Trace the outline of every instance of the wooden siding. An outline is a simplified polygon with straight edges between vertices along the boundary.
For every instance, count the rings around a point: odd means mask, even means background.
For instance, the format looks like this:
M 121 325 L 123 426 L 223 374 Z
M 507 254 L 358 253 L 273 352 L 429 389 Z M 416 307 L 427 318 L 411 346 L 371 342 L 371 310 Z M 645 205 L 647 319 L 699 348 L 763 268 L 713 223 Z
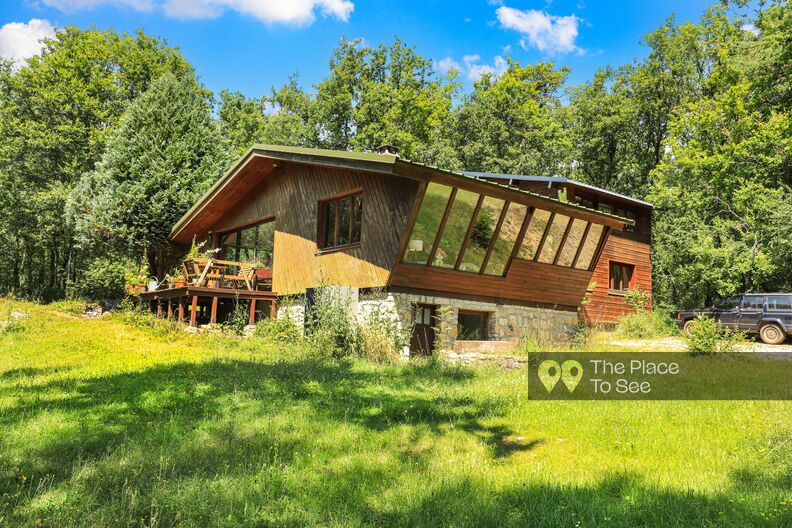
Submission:
M 590 271 L 567 268 L 537 262 L 513 259 L 505 277 L 475 274 L 428 266 L 402 263 L 395 267 L 389 283 L 393 286 L 449 294 L 461 294 L 500 299 L 505 302 L 512 301 L 532 302 L 550 305 L 578 307 L 590 282 L 592 273 Z
M 211 231 L 220 232 L 267 217 L 275 215 L 275 230 L 272 289 L 280 295 L 298 294 L 322 280 L 326 283 L 364 288 L 385 286 L 407 222 L 416 199 L 420 183 L 407 179 L 348 169 L 337 169 L 285 162 L 279 162 L 279 166 L 275 168 L 210 227 Z M 361 243 L 347 248 L 322 251 L 317 250 L 317 218 L 319 200 L 358 188 L 363 188 L 363 211 Z
M 608 239 L 596 264 L 591 280 L 597 282 L 596 286 L 588 297 L 592 300 L 581 309 L 581 316 L 584 321 L 592 323 L 615 323 L 621 315 L 633 311 L 626 305 L 626 297 L 622 294 L 614 293 L 609 290 L 609 268 L 612 261 L 635 266 L 632 287 L 638 287 L 647 292 L 652 292 L 651 248 L 648 242 L 628 233 L 613 233 Z

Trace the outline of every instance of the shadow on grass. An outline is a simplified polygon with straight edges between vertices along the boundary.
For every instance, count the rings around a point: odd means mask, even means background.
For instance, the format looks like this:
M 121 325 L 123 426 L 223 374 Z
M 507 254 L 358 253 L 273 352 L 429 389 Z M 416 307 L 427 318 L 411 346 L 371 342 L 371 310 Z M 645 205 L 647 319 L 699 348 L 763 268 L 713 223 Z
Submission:
M 112 519 L 139 519 L 146 525 L 273 525 L 296 526 L 327 524 L 386 526 L 575 526 L 579 520 L 582 526 L 784 526 L 721 494 L 708 495 L 662 490 L 645 484 L 630 474 L 617 474 L 587 486 L 542 485 L 531 479 L 521 486 L 497 487 L 473 469 L 445 478 L 432 477 L 434 452 L 409 449 L 383 452 L 382 431 L 410 425 L 405 443 L 431 443 L 452 431 L 461 431 L 481 440 L 494 460 L 538 447 L 544 440 L 517 436 L 505 425 L 488 425 L 488 420 L 504 416 L 507 410 L 497 400 L 472 398 L 450 389 L 476 376 L 467 369 L 424 366 L 376 369 L 355 368 L 353 363 L 298 360 L 267 363 L 232 360 L 193 364 L 184 363 L 107 376 L 12 386 L 17 377 L 33 378 L 47 372 L 26 369 L 7 378 L 0 397 L 18 398 L 0 411 L 0 497 L 0 520 L 29 521 L 29 512 L 56 519 L 60 525 L 113 525 Z M 335 466 L 311 463 L 315 451 L 331 451 L 341 459 L 352 446 L 369 441 L 372 456 L 357 456 Z M 75 504 L 33 505 L 39 490 L 71 489 Z M 338 445 L 327 445 L 322 435 L 327 429 L 338 429 Z M 233 494 L 217 487 L 224 477 L 234 484 Z M 298 420 L 275 423 L 291 413 L 301 413 Z M 405 492 L 411 479 L 420 479 L 423 485 Z M 87 462 L 89 478 L 79 475 Z

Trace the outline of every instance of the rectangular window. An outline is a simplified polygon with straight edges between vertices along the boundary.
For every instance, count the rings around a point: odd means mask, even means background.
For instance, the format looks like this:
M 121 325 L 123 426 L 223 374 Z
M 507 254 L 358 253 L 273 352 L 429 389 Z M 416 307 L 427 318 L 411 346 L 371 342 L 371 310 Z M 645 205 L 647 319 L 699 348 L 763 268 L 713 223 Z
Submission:
M 419 264 L 427 264 L 430 253 L 452 191 L 451 187 L 430 182 L 426 190 L 421 207 L 412 230 L 407 248 L 403 257 L 403 262 Z
M 753 310 L 762 310 L 764 303 L 764 296 L 756 295 L 747 295 L 743 297 L 742 305 L 742 309 Z
M 273 258 L 275 223 L 273 218 L 264 222 L 244 227 L 230 232 L 224 233 L 219 236 L 219 248 L 218 259 L 225 260 L 247 262 L 263 267 L 271 267 Z
M 634 275 L 634 265 L 624 264 L 616 262 L 610 262 L 609 285 L 610 290 L 619 291 L 624 291 L 631 288 Z
M 792 310 L 792 295 L 788 296 L 768 296 L 767 298 L 768 310 Z
M 360 243 L 361 237 L 362 213 L 362 194 L 360 192 L 339 198 L 322 201 L 319 208 L 320 238 L 318 246 L 322 249 L 332 249 Z
M 487 339 L 487 333 L 489 314 L 485 312 L 464 311 L 460 310 L 458 314 L 458 325 L 457 340 L 470 340 L 479 341 Z

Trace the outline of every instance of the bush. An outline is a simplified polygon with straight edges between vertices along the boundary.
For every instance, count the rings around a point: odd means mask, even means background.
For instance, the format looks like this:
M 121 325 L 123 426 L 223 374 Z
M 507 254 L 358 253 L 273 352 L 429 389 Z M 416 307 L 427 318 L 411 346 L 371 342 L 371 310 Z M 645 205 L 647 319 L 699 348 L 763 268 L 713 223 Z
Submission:
M 126 280 L 127 266 L 123 263 L 112 259 L 98 258 L 91 262 L 75 285 L 75 292 L 78 296 L 91 301 L 110 300 L 119 300 L 124 298 L 126 290 Z
M 113 317 L 129 325 L 149 332 L 155 337 L 173 338 L 185 335 L 177 322 L 159 318 L 152 314 L 146 313 L 137 309 L 130 305 L 127 306 L 113 314 Z
M 305 335 L 310 338 L 306 343 L 314 353 L 320 356 L 337 358 L 349 355 L 355 349 L 355 332 L 350 303 L 337 287 L 321 286 L 315 289 L 313 306 L 305 313 Z
M 360 356 L 375 362 L 394 362 L 400 359 L 403 348 L 408 344 L 412 328 L 407 329 L 401 324 L 397 315 L 398 309 L 393 301 L 384 296 L 372 298 L 375 302 L 364 305 L 355 324 L 355 352 Z
M 245 304 L 239 303 L 238 299 L 235 298 L 234 307 L 226 320 L 221 326 L 224 331 L 240 336 L 244 335 L 249 322 L 249 310 Z
M 699 315 L 690 327 L 690 335 L 687 336 L 688 342 L 688 351 L 693 354 L 698 355 L 708 355 L 718 353 L 722 353 L 733 352 L 737 344 L 743 343 L 747 341 L 746 335 L 741 332 L 732 331 L 723 327 L 719 322 L 711 318 L 705 316 Z
M 254 336 L 269 341 L 277 343 L 285 343 L 294 344 L 299 343 L 302 339 L 302 330 L 289 316 L 280 316 L 259 321 L 256 325 Z
M 616 334 L 621 337 L 632 338 L 646 339 L 668 337 L 673 336 L 678 334 L 678 329 L 673 319 L 666 314 L 659 311 L 650 312 L 642 311 L 636 311 L 635 313 L 629 314 L 620 318 L 616 328 Z
M 14 311 L 14 307 L 13 303 L 14 299 L 13 295 L 5 299 L 5 310 L 2 319 L 0 319 L 0 335 L 19 333 L 25 330 L 26 328 L 24 321 L 29 316 L 25 315 L 22 315 Z

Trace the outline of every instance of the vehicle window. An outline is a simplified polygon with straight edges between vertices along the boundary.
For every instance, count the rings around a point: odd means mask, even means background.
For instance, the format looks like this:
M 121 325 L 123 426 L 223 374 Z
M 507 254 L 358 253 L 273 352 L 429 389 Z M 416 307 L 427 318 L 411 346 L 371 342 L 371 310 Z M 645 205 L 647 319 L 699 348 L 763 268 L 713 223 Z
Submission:
M 768 296 L 767 301 L 769 310 L 792 310 L 792 294 L 787 296 Z
M 722 309 L 733 309 L 738 307 L 740 303 L 740 297 L 735 296 L 731 297 L 728 297 L 721 300 L 716 303 L 716 307 Z
M 762 310 L 764 303 L 764 296 L 752 295 L 747 295 L 743 298 L 742 307 L 743 309 L 756 310 Z

